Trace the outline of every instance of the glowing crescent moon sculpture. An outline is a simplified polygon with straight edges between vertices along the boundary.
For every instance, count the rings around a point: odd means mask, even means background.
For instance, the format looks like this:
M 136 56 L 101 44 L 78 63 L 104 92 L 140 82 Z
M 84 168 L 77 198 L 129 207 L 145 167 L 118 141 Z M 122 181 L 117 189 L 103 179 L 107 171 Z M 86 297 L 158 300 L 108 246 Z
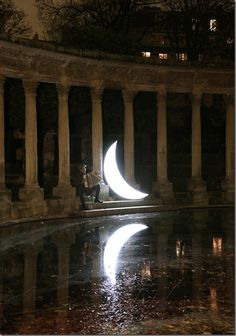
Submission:
M 117 260 L 119 253 L 122 247 L 128 239 L 136 233 L 147 228 L 147 226 L 143 224 L 129 224 L 120 228 L 113 233 L 109 239 L 105 247 L 104 252 L 103 260 L 105 271 L 107 275 L 110 279 L 111 283 L 114 284 L 116 283 L 116 276 L 115 278 Z
M 117 165 L 116 158 L 116 151 L 117 141 L 115 141 L 110 147 L 107 152 L 105 156 L 104 163 L 104 174 L 107 182 L 111 189 L 117 194 L 122 197 L 126 199 L 141 199 L 149 195 L 148 194 L 143 193 L 135 189 L 128 184 L 124 179 L 120 173 Z

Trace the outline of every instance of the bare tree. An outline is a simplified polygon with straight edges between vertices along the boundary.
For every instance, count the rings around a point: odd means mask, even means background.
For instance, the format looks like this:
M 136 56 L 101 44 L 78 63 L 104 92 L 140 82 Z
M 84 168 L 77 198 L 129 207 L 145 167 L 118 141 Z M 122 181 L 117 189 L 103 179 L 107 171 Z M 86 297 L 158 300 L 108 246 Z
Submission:
M 152 28 L 151 23 L 147 22 L 140 32 L 137 28 L 135 35 L 135 27 L 131 25 L 136 14 L 147 8 L 152 8 L 155 12 L 155 7 L 159 7 L 155 21 L 157 25 L 154 29 L 162 31 L 165 29 L 172 47 L 176 52 L 186 51 L 190 60 L 197 60 L 200 55 L 209 57 L 223 51 L 228 52 L 227 48 L 221 48 L 227 39 L 234 36 L 233 29 L 234 20 L 232 16 L 234 5 L 234 0 L 114 0 L 62 0 L 59 2 L 56 0 L 35 0 L 39 11 L 39 15 L 46 29 L 46 31 L 50 39 L 61 43 L 65 45 L 72 45 L 80 48 L 97 49 L 119 53 L 134 53 L 140 49 L 140 46 L 145 36 Z M 216 18 L 218 26 L 214 31 L 209 29 L 209 18 Z
M 35 0 L 39 11 L 39 16 L 45 27 L 48 35 L 51 39 L 67 44 L 71 44 L 86 48 L 96 48 L 111 51 L 120 52 L 124 52 L 133 47 L 135 42 L 130 35 L 130 31 L 132 16 L 138 11 L 147 6 L 153 6 L 166 1 L 148 0 L 63 0 L 58 4 L 53 0 Z
M 23 11 L 23 10 L 17 8 L 14 4 L 12 0 L 0 0 L 0 33 L 4 33 L 6 34 L 8 38 L 10 38 L 14 36 L 27 36 L 31 33 L 31 29 L 29 25 L 26 21 L 26 15 Z

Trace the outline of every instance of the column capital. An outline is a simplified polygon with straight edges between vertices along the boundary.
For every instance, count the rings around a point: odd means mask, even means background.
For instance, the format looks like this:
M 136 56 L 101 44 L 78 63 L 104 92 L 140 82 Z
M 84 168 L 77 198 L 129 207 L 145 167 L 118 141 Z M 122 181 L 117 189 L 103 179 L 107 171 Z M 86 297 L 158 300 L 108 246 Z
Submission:
M 28 254 L 32 255 L 34 254 L 38 254 L 42 248 L 43 246 L 43 245 L 42 241 L 38 241 L 36 242 L 31 244 L 25 245 L 22 247 L 22 250 L 25 255 Z
M 36 91 L 38 86 L 38 82 L 34 80 L 30 79 L 24 79 L 23 81 L 24 91 L 25 89 L 25 94 L 29 94 L 36 95 Z
M 161 101 L 166 100 L 167 92 L 166 87 L 162 85 L 161 87 L 160 85 L 160 89 L 159 87 L 157 91 L 158 100 Z
M 193 101 L 196 101 L 194 102 L 198 101 L 200 102 L 202 98 L 203 94 L 202 90 L 200 89 L 202 88 L 195 88 L 190 94 L 190 98 L 193 104 Z
M 226 105 L 234 105 L 235 98 L 234 97 L 232 94 L 225 94 L 224 96 L 224 100 Z
M 102 99 L 104 88 L 103 86 L 94 86 L 96 87 L 92 87 L 91 90 L 92 98 L 96 100 L 102 100 Z
M 137 93 L 137 91 L 135 91 L 128 89 L 122 89 L 122 93 L 124 101 L 124 102 L 129 103 L 133 103 L 134 98 Z
M 5 78 L 6 80 L 5 76 L 4 76 L 0 74 L 0 93 L 3 93 L 4 92 L 4 88 Z
M 68 95 L 69 89 L 70 91 L 70 85 L 67 85 L 59 83 L 57 85 L 56 83 L 57 92 L 58 92 L 60 96 Z

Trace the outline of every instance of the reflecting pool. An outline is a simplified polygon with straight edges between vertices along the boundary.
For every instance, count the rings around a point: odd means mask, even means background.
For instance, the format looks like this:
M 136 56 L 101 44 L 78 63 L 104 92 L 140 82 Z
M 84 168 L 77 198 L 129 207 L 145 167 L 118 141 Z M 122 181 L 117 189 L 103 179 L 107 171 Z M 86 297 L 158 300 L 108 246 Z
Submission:
M 5 225 L 0 226 L 0 308 L 1 334 L 162 334 L 170 335 L 215 334 L 222 335 L 234 333 L 234 209 L 230 208 L 190 210 L 81 219 L 43 221 Z M 140 230 L 130 231 L 127 237 L 123 228 L 121 236 L 117 235 L 111 240 L 111 236 L 125 226 L 134 228 L 133 224 L 139 225 Z M 112 269 L 112 279 L 104 266 L 104 251 L 108 245 L 110 258 L 107 266 Z M 118 243 L 118 249 L 113 252 Z

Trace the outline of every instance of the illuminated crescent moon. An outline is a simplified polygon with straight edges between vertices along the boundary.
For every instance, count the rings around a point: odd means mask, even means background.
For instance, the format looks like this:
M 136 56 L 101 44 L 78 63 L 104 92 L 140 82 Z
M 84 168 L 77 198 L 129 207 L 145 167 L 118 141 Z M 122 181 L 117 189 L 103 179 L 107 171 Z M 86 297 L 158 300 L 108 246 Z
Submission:
M 109 239 L 105 247 L 104 252 L 103 260 L 105 271 L 107 275 L 110 279 L 113 285 L 114 284 L 116 283 L 116 276 L 115 278 L 116 270 L 116 266 L 117 260 L 120 250 L 127 240 L 136 233 L 147 228 L 147 226 L 143 224 L 129 224 L 120 228 L 113 233 Z
M 141 199 L 149 195 L 144 193 L 143 193 L 135 189 L 128 184 L 123 178 L 119 171 L 116 160 L 116 151 L 117 141 L 115 141 L 110 147 L 107 152 L 105 156 L 104 163 L 104 174 L 107 182 L 110 187 L 115 193 L 124 198 L 129 199 Z

